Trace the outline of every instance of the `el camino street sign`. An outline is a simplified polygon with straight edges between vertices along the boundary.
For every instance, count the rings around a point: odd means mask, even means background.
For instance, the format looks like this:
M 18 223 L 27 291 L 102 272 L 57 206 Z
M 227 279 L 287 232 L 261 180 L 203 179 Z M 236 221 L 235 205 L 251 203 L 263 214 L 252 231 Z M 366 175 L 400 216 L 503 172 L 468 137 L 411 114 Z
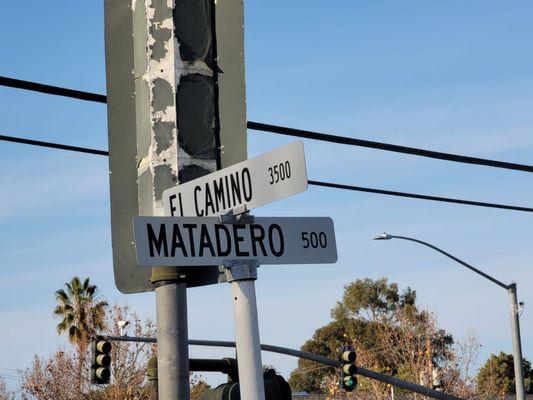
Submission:
M 227 260 L 254 260 L 259 264 L 297 264 L 336 263 L 337 253 L 333 222 L 330 217 L 256 217 L 251 223 L 222 223 L 218 217 L 135 217 L 134 224 L 135 243 L 138 264 L 145 267 L 160 266 L 192 266 L 221 265 Z
M 168 189 L 163 192 L 163 202 L 165 214 L 171 216 L 193 216 L 204 217 L 221 215 L 235 209 L 248 210 L 307 190 L 307 177 L 305 163 L 303 143 L 298 141 L 252 159 L 244 161 L 192 181 Z

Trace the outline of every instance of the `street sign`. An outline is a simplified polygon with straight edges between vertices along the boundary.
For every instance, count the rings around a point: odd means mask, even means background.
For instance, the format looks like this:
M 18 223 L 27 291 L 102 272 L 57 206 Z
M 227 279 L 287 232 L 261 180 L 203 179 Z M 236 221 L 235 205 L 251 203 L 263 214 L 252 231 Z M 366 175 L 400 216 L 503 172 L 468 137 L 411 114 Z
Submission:
M 301 264 L 334 263 L 338 260 L 333 222 L 330 217 L 257 217 L 250 223 L 222 223 L 218 217 L 135 217 L 134 222 L 134 231 L 137 259 L 139 266 L 200 266 L 217 264 L 222 265 L 224 261 L 243 260 L 254 260 L 259 264 Z
M 244 211 L 305 191 L 307 187 L 307 177 L 305 163 L 303 143 L 298 141 L 252 159 L 244 161 L 194 180 L 168 189 L 163 192 L 163 203 L 165 215 L 174 216 L 195 216 L 202 217 L 222 215 L 231 210 L 240 209 Z

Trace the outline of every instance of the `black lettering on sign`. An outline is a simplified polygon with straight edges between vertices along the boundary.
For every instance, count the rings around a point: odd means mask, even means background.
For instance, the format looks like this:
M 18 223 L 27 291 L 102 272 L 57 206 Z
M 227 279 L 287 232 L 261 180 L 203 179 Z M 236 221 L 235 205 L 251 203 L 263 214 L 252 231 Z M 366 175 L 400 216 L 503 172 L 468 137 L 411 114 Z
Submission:
M 291 170 L 289 161 L 283 162 L 278 165 L 275 165 L 268 168 L 268 171 L 270 175 L 270 179 L 269 183 L 272 185 L 279 182 L 291 178 Z
M 234 206 L 241 203 L 241 191 L 239 178 L 239 174 L 237 171 L 235 174 L 230 176 L 231 184 L 231 189 L 233 202 L 233 206 Z
M 268 234 L 269 236 L 269 241 L 270 249 L 273 255 L 277 257 L 281 257 L 284 253 L 284 240 L 283 233 L 281 227 L 277 224 L 273 224 L 269 226 Z M 279 245 L 277 250 L 274 246 L 274 231 L 277 231 Z
M 223 257 L 228 256 L 231 252 L 231 239 L 229 229 L 225 225 L 219 224 L 214 225 L 215 232 L 216 246 L 217 253 L 219 257 Z M 221 235 L 220 234 L 222 230 L 225 233 L 226 249 L 223 250 L 222 247 Z
M 183 212 L 182 195 L 180 192 L 177 196 L 172 194 L 169 198 L 170 208 L 170 212 L 171 216 L 176 216 L 176 211 L 178 211 L 174 201 L 178 198 L 179 206 L 179 215 L 177 216 L 183 216 Z
M 176 195 L 172 195 L 169 197 L 170 209 L 171 216 L 173 216 L 175 215 L 176 207 L 174 205 L 174 200 L 175 200 L 177 196 Z
M 196 252 L 194 240 L 193 229 L 196 228 L 197 228 L 197 224 L 183 224 L 183 227 L 188 230 L 189 235 L 190 249 L 190 255 L 191 257 L 195 257 L 196 256 Z
M 215 215 L 215 210 L 209 186 L 207 183 L 205 186 L 205 214 L 207 217 L 210 213 Z M 211 208 L 211 212 L 210 211 L 209 213 L 209 208 Z
M 171 252 L 171 257 L 175 257 L 177 247 L 178 248 L 180 248 L 182 253 L 184 257 L 187 257 L 187 251 L 184 243 L 183 242 L 183 238 L 178 224 L 174 224 L 173 227 L 172 245 Z
M 197 192 L 202 190 L 201 189 L 198 185 L 194 189 L 194 200 L 196 212 L 197 216 L 204 216 L 204 211 L 198 209 L 198 203 Z
M 250 172 L 248 168 L 244 168 L 242 171 L 242 181 L 243 193 L 245 201 L 250 201 L 252 198 L 252 184 L 251 179 Z
M 259 245 L 263 255 L 265 257 L 267 256 L 267 252 L 265 246 L 263 242 L 265 238 L 265 233 L 264 228 L 260 225 L 256 224 L 252 224 L 250 227 L 251 241 L 253 257 L 257 257 L 257 244 Z M 259 232 L 257 235 L 257 231 Z
M 161 251 L 163 250 L 164 257 L 168 257 L 168 246 L 166 237 L 165 226 L 162 224 L 160 225 L 158 237 L 157 237 L 151 224 L 149 222 L 147 225 L 147 231 L 149 246 L 150 257 L 154 257 L 155 253 L 154 246 L 158 256 L 161 256 Z
M 202 257 L 204 256 L 204 248 L 208 248 L 210 252 L 212 257 L 215 257 L 215 253 L 211 238 L 210 239 L 209 232 L 206 225 L 202 223 L 201 228 L 201 234 L 200 241 L 199 256 Z
M 231 208 L 231 203 L 230 192 L 228 176 L 226 175 L 224 178 L 225 185 L 226 191 L 227 204 L 228 208 Z
M 241 251 L 240 246 L 240 242 L 244 242 L 244 238 L 243 236 L 239 234 L 239 230 L 243 230 L 247 227 L 243 224 L 233 224 L 233 236 L 235 245 L 236 255 L 236 256 L 240 257 L 241 256 L 249 256 L 249 252 Z
M 226 199 L 224 193 L 224 189 L 223 178 L 221 177 L 217 183 L 217 181 L 213 181 L 214 193 L 216 205 L 216 211 L 219 212 L 220 210 L 224 210 L 226 207 Z M 221 205 L 222 202 L 222 207 Z

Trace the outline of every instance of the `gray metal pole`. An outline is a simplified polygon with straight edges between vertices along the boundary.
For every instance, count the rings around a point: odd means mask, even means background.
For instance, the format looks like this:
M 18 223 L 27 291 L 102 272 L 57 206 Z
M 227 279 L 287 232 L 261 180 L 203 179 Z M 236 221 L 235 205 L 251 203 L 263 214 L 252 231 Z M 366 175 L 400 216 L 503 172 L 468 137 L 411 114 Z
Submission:
M 158 367 L 158 384 L 159 400 L 188 400 L 190 395 L 189 382 L 187 308 L 186 283 L 162 281 L 157 283 L 156 291 L 157 337 L 158 349 L 157 353 Z
M 234 263 L 227 270 L 228 283 L 230 281 L 232 292 L 237 356 L 240 394 L 242 400 L 265 400 L 264 385 L 262 370 L 261 349 L 255 288 L 255 279 L 257 279 L 257 265 Z
M 514 366 L 515 378 L 516 400 L 525 400 L 525 388 L 523 372 L 523 363 L 520 332 L 517 297 L 517 292 L 516 283 L 513 283 L 508 286 L 508 291 L 510 302 L 510 314 L 513 343 L 513 350 Z
M 158 377 L 157 360 L 157 356 L 153 356 L 148 360 L 147 371 L 147 377 L 149 385 L 149 400 L 158 400 Z

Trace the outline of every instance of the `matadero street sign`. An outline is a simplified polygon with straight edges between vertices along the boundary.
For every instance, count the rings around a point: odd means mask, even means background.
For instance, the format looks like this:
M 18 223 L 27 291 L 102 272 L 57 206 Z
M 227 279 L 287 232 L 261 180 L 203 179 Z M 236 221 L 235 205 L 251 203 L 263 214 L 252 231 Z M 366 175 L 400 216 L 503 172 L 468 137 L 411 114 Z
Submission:
M 307 177 L 305 163 L 303 143 L 298 141 L 257 157 L 244 161 L 194 180 L 168 189 L 163 192 L 163 203 L 165 215 L 176 216 L 191 216 L 204 217 L 221 215 L 231 210 L 239 209 L 245 211 L 305 191 L 307 187 Z
M 253 260 L 259 264 L 301 264 L 334 263 L 338 260 L 333 222 L 330 217 L 255 217 L 252 223 L 222 223 L 218 217 L 135 217 L 134 222 L 134 229 L 137 259 L 139 266 L 200 266 L 222 264 L 226 261 Z

